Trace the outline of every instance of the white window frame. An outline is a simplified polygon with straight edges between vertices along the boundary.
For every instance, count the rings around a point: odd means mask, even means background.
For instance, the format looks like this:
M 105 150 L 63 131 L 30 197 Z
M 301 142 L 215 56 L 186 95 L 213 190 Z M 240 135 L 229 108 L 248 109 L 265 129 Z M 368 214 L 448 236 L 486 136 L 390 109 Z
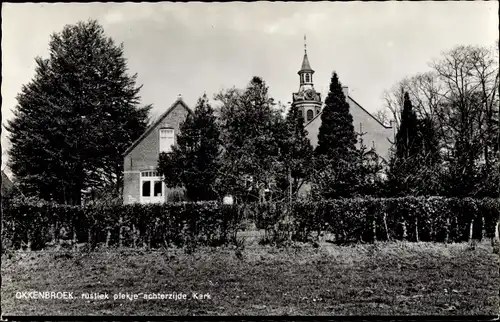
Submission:
M 168 153 L 172 152 L 172 148 L 175 143 L 175 132 L 173 128 L 160 128 L 158 133 L 159 137 L 159 153 L 163 152 Z M 169 141 L 170 139 L 170 145 L 169 143 L 168 145 Z
M 165 201 L 165 197 L 166 189 L 164 181 L 163 183 L 163 178 L 159 176 L 157 172 L 153 170 L 141 171 L 140 182 L 140 203 L 160 203 Z M 157 196 L 154 195 L 154 183 L 158 181 L 162 182 L 161 183 L 161 195 Z M 150 196 L 143 196 L 143 188 L 145 182 L 148 182 L 150 187 Z

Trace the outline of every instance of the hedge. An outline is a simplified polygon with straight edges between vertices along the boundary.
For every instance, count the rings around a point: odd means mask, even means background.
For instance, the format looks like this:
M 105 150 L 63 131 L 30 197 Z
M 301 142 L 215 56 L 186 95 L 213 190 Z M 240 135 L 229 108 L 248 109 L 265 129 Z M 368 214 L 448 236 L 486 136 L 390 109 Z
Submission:
M 266 240 L 279 244 L 288 241 L 312 242 L 324 232 L 332 234 L 333 241 L 341 243 L 395 240 L 447 242 L 458 242 L 494 236 L 494 230 L 499 220 L 500 199 L 444 198 L 439 197 L 423 198 L 406 197 L 398 198 L 350 199 L 330 200 L 318 202 L 307 201 L 292 203 L 278 203 L 227 205 L 214 202 L 153 204 L 143 205 L 139 204 L 125 205 L 100 203 L 83 206 L 72 206 L 30 201 L 16 202 L 4 206 L 2 220 L 2 248 L 20 248 L 41 249 L 64 240 L 72 244 L 85 243 L 92 248 L 103 244 L 107 246 L 159 248 L 159 247 L 212 246 L 237 243 L 236 234 L 249 220 L 254 222 L 258 228 L 266 231 Z

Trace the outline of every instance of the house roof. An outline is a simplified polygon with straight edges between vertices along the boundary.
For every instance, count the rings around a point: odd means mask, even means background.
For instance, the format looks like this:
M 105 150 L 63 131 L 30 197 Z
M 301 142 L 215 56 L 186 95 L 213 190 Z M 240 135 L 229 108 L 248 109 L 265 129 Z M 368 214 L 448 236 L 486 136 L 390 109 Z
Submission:
M 193 113 L 193 112 L 182 99 L 180 96 L 170 107 L 170 108 L 165 111 L 154 123 L 150 125 L 138 139 L 134 141 L 131 145 L 123 154 L 124 157 L 128 155 L 150 132 L 155 128 L 179 105 L 186 109 L 189 113 Z
M 382 123 L 375 117 L 369 112 L 365 109 L 358 103 L 353 99 L 351 98 L 353 97 L 348 96 L 348 98 L 362 110 L 372 118 L 383 127 L 386 129 L 390 129 L 392 128 L 391 126 L 387 126 Z M 306 127 L 318 117 L 322 114 L 323 110 L 321 110 L 316 116 L 304 125 L 304 127 Z

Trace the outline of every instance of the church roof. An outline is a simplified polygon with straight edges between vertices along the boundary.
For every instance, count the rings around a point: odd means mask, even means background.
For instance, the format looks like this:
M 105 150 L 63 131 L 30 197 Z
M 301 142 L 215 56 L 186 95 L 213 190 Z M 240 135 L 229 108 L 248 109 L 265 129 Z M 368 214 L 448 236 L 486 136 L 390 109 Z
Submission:
M 357 102 L 349 96 L 347 96 L 346 99 L 350 106 L 351 107 L 350 101 L 363 111 L 369 116 L 382 126 L 383 128 L 387 129 L 391 129 L 392 127 L 393 126 L 388 126 L 384 124 L 364 108 Z M 316 118 L 320 117 L 323 112 L 323 108 L 315 117 L 303 125 L 306 127 L 313 122 Z
M 304 55 L 301 70 L 298 72 L 309 71 L 313 71 L 311 67 L 308 59 L 307 52 L 304 53 Z

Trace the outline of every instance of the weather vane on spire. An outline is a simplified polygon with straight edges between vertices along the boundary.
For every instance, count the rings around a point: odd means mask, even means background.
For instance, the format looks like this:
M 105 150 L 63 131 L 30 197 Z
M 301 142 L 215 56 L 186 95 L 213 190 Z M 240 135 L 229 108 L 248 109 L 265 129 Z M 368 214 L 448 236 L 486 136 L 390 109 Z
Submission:
M 306 36 L 304 33 L 304 48 L 305 54 L 307 51 Z

